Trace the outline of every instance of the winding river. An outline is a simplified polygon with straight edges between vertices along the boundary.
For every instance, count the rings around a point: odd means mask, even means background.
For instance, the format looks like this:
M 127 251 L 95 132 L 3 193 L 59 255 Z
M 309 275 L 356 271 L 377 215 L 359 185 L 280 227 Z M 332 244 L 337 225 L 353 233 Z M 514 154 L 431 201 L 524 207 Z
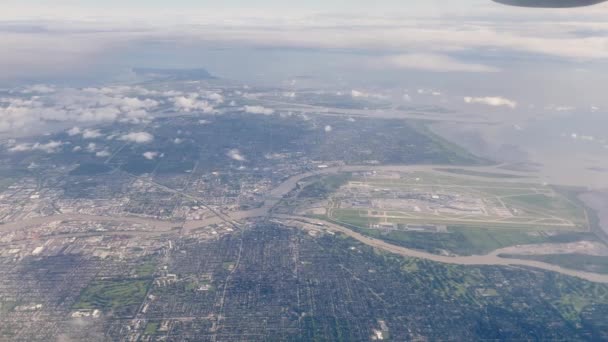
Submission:
M 537 261 L 498 257 L 502 250 L 497 250 L 486 255 L 472 256 L 444 256 L 398 246 L 360 234 L 344 227 L 323 221 L 303 217 L 279 215 L 271 215 L 271 209 L 277 205 L 281 199 L 294 189 L 301 180 L 314 176 L 347 172 L 366 171 L 370 170 L 407 172 L 418 171 L 434 172 L 441 165 L 383 166 L 352 165 L 322 169 L 297 175 L 287 179 L 271 191 L 270 195 L 263 206 L 254 210 L 223 213 L 221 218 L 217 216 L 201 221 L 185 221 L 182 233 L 187 233 L 193 229 L 228 220 L 235 222 L 246 219 L 270 216 L 282 220 L 297 220 L 301 222 L 307 222 L 317 229 L 322 228 L 330 231 L 342 233 L 370 246 L 395 254 L 449 264 L 468 265 L 478 265 L 513 266 L 529 267 L 558 273 L 600 283 L 608 283 L 608 275 L 599 274 L 563 268 L 559 266 Z M 155 219 L 132 217 L 116 217 L 94 216 L 79 214 L 62 214 L 45 217 L 41 217 L 15 222 L 0 224 L 0 231 L 8 231 L 42 225 L 59 221 L 97 221 L 128 222 L 146 225 L 152 228 L 151 233 L 168 232 L 179 224 Z M 511 179 L 500 179 L 501 182 L 514 182 L 537 181 L 536 175 L 528 173 L 520 173 L 509 171 L 508 173 L 522 177 Z M 478 167 L 458 167 L 473 171 L 507 173 L 496 166 L 482 166 Z M 483 177 L 458 175 L 459 178 L 488 179 Z

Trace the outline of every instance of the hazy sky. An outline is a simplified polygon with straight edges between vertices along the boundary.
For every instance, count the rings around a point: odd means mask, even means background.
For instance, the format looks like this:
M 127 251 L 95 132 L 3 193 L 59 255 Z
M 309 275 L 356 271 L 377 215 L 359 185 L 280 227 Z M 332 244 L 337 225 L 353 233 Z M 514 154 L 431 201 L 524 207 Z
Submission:
M 243 15 L 255 13 L 263 13 L 287 16 L 297 16 L 305 12 L 360 13 L 364 15 L 376 14 L 425 15 L 435 16 L 454 15 L 472 15 L 481 13 L 485 15 L 524 14 L 536 16 L 548 13 L 561 13 L 568 18 L 572 13 L 600 15 L 608 13 L 608 6 L 601 6 L 572 10 L 534 10 L 532 15 L 529 9 L 508 8 L 488 0 L 380 0 L 376 1 L 362 0 L 317 0 L 295 1 L 269 0 L 174 0 L 170 1 L 160 0 L 52 0 L 4 0 L 0 14 L 0 19 L 9 20 L 20 18 L 52 17 L 59 18 L 82 19 L 86 17 L 145 18 L 157 20 L 172 19 L 174 15 L 181 14 L 181 17 L 193 17 L 223 10 L 229 11 L 224 15 Z
M 561 97 L 571 91 L 573 83 L 590 78 L 588 94 L 597 94 L 598 84 L 603 82 L 608 59 L 608 5 L 580 9 L 558 10 L 527 9 L 508 7 L 486 0 L 379 0 L 374 2 L 361 0 L 308 0 L 299 2 L 272 0 L 172 0 L 105 0 L 4 0 L 0 14 L 0 70 L 0 85 L 17 80 L 34 81 L 69 75 L 106 75 L 134 66 L 206 67 L 219 74 L 233 78 L 257 76 L 263 78 L 272 73 L 312 73 L 327 74 L 327 70 L 354 69 L 369 79 L 381 79 L 384 75 L 408 80 L 407 72 L 417 72 L 417 78 L 438 80 L 462 89 L 465 80 L 478 79 L 479 87 L 491 87 L 500 79 L 517 78 L 507 83 L 522 82 L 520 74 L 538 91 L 564 83 L 561 91 L 551 91 Z M 509 88 L 514 92 L 523 92 L 519 86 Z
M 272 86 L 289 86 L 295 76 L 306 76 L 318 86 L 349 92 L 355 89 L 361 92 L 392 94 L 398 99 L 440 106 L 497 120 L 503 123 L 493 132 L 485 126 L 481 131 L 498 144 L 526 142 L 527 153 L 549 156 L 545 140 L 560 162 L 563 148 L 554 148 L 558 138 L 567 146 L 591 146 L 597 149 L 583 162 L 607 162 L 608 136 L 592 129 L 607 125 L 608 43 L 608 4 L 585 8 L 554 10 L 514 8 L 497 4 L 489 0 L 310 0 L 298 2 L 279 0 L 130 0 L 3 0 L 0 17 L 0 87 L 34 84 L 88 85 L 128 80 L 132 67 L 206 68 L 217 76 L 245 83 L 252 82 Z M 47 108 L 37 99 L 0 99 L 0 127 L 10 132 L 17 126 L 27 128 L 29 122 L 56 120 L 64 110 L 63 101 L 76 101 L 69 91 L 59 102 L 62 106 Z M 542 128 L 554 122 L 563 122 L 543 134 Z M 585 155 L 578 150 L 571 155 Z
M 104 8 L 102 9 L 136 8 L 141 10 L 156 9 L 168 9 L 173 10 L 181 8 L 195 9 L 226 8 L 240 9 L 244 8 L 285 9 L 309 9 L 323 11 L 366 10 L 388 10 L 392 11 L 397 10 L 410 11 L 414 10 L 446 8 L 450 9 L 482 5 L 489 2 L 484 0 L 462 0 L 456 1 L 434 0 L 428 1 L 406 0 L 384 0 L 372 2 L 368 0 L 317 0 L 295 1 L 269 0 L 224 0 L 220 1 L 206 0 L 175 0 L 171 1 L 159 0 L 132 0 L 128 1 L 110 0 L 105 1 L 93 0 L 55 0 L 51 2 L 43 0 L 9 0 L 4 2 L 3 6 L 13 8 L 47 10 L 58 7 L 68 7 L 76 9 Z

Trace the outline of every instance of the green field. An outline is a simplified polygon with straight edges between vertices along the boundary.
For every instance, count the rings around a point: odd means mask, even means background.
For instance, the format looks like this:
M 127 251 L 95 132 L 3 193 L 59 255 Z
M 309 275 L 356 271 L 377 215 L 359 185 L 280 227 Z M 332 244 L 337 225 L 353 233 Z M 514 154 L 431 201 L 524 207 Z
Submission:
M 460 255 L 480 255 L 487 254 L 497 249 L 522 244 L 555 243 L 563 243 L 577 241 L 591 237 L 591 233 L 575 232 L 566 232 L 558 234 L 539 231 L 532 231 L 513 229 L 505 230 L 450 226 L 447 233 L 437 233 L 406 231 L 385 231 L 367 228 L 367 222 L 361 219 L 353 220 L 336 221 L 326 217 L 318 217 L 347 227 L 365 235 L 377 238 L 390 243 L 404 247 L 422 250 L 433 253 L 440 254 L 448 252 Z
M 351 179 L 351 173 L 342 173 L 342 174 L 322 176 L 318 177 L 314 177 L 310 179 L 311 183 L 307 185 L 302 189 L 298 195 L 299 198 L 319 198 L 323 199 L 327 197 L 344 185 Z
M 381 183 L 399 185 L 411 185 L 419 183 L 439 185 L 468 185 L 488 187 L 496 187 L 500 188 L 505 186 L 519 188 L 529 188 L 531 184 L 536 187 L 542 187 L 542 184 L 532 184 L 523 179 L 509 179 L 508 183 L 500 179 L 494 179 L 490 178 L 486 180 L 480 180 L 464 177 L 460 177 L 456 174 L 447 174 L 439 172 L 427 171 L 411 171 L 413 172 L 401 173 L 400 179 L 366 178 L 361 178 L 353 177 L 353 180 L 364 180 L 373 183 Z M 462 169 L 464 172 L 471 173 L 476 173 L 479 171 L 473 171 Z
M 148 261 L 144 262 L 136 267 L 135 270 L 135 276 L 140 278 L 144 278 L 151 277 L 154 273 L 156 270 L 156 263 L 153 259 Z
M 518 180 L 511 182 L 483 181 L 466 179 L 429 172 L 399 173 L 399 179 L 392 175 L 389 179 L 382 174 L 361 176 L 354 174 L 348 184 L 336 190 L 330 198 L 328 213 L 323 219 L 349 227 L 363 233 L 401 246 L 419 249 L 435 253 L 452 253 L 462 255 L 486 254 L 494 250 L 514 245 L 578 241 L 584 238 L 594 238 L 589 225 L 586 208 L 571 194 L 561 192 L 549 186 L 522 183 Z M 447 227 L 447 232 L 409 230 L 408 225 L 434 225 Z M 474 211 L 455 210 L 459 202 L 468 209 L 468 203 L 473 203 Z M 353 193 L 363 202 L 349 203 Z M 429 199 L 436 194 L 452 199 Z M 423 209 L 419 209 L 416 203 L 422 203 Z M 345 208 L 341 202 L 347 203 Z
M 586 218 L 585 209 L 566 197 L 557 193 L 551 194 L 537 194 L 519 195 L 506 198 L 502 198 L 505 203 L 521 208 L 528 212 L 555 217 L 560 217 L 569 219 L 578 224 L 586 224 Z
M 453 168 L 437 168 L 436 170 L 438 171 L 455 174 L 460 175 L 480 177 L 491 178 L 504 178 L 509 179 L 518 178 L 522 178 L 524 177 L 512 174 L 501 173 L 487 172 L 483 172 L 463 169 Z
M 149 335 L 153 335 L 157 332 L 159 327 L 159 323 L 157 322 L 151 322 L 147 324 L 145 328 L 144 334 Z
M 81 292 L 78 302 L 74 305 L 73 309 L 99 309 L 103 311 L 113 311 L 116 316 L 126 316 L 133 315 L 144 299 L 150 284 L 150 280 L 126 279 L 115 279 L 113 280 L 98 280 L 94 281 Z
M 359 196 L 370 200 L 398 198 L 398 194 L 411 193 L 424 195 L 439 194 L 480 200 L 484 210 L 484 215 L 472 214 L 465 211 L 447 210 L 441 211 L 414 211 L 411 207 L 382 209 L 383 208 L 352 208 L 334 209 L 331 214 L 332 219 L 353 224 L 358 224 L 352 221 L 365 221 L 366 216 L 371 216 L 368 223 L 377 223 L 378 218 L 387 223 L 419 223 L 453 225 L 464 225 L 477 228 L 544 230 L 590 231 L 586 209 L 579 201 L 549 186 L 531 183 L 482 181 L 467 179 L 427 172 L 400 173 L 400 179 L 393 179 L 354 177 L 347 186 L 353 190 L 371 188 L 382 191 L 372 192 Z M 365 210 L 379 211 L 379 215 L 366 215 Z M 342 208 L 338 202 L 333 208 Z M 354 218 L 362 215 L 362 219 Z
M 577 225 L 565 223 L 561 220 L 548 218 L 511 218 L 498 221 L 490 219 L 486 220 L 482 218 L 464 218 L 440 216 L 424 215 L 411 216 L 404 212 L 384 211 L 390 217 L 369 216 L 366 211 L 355 209 L 332 209 L 330 217 L 336 221 L 365 227 L 369 227 L 373 224 L 385 223 L 396 224 L 432 224 L 452 226 L 464 226 L 472 228 L 477 228 L 497 230 L 516 230 L 537 231 L 561 231 L 568 232 L 572 231 L 585 232 L 589 230 L 586 225 L 581 224 Z

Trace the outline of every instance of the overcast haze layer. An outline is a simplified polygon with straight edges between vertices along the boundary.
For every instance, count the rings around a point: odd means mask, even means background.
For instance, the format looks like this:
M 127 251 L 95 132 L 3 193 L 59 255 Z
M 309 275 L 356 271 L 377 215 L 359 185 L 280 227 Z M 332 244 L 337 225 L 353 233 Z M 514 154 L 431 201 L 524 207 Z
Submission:
M 131 69 L 135 67 L 171 68 L 204 68 L 221 78 L 269 86 L 289 85 L 295 76 L 306 76 L 313 86 L 383 90 L 401 98 L 403 91 L 411 93 L 413 89 L 433 89 L 442 96 L 407 95 L 409 99 L 491 117 L 501 121 L 505 127 L 543 126 L 539 121 L 570 115 L 594 115 L 590 122 L 576 119 L 574 125 L 596 126 L 606 118 L 597 114 L 608 107 L 605 91 L 608 73 L 608 5 L 556 10 L 515 8 L 501 5 L 488 0 L 432 1 L 314 1 L 290 2 L 269 0 L 261 1 L 55 1 L 12 1 L 4 1 L 0 19 L 0 67 L 3 71 L 0 82 L 4 87 L 42 83 L 50 84 L 83 85 L 133 81 Z M 502 129 L 483 129 L 486 140 L 501 136 L 500 143 L 516 142 L 522 138 Z M 569 119 L 555 135 L 581 135 Z M 533 152 L 546 157 L 549 153 Z

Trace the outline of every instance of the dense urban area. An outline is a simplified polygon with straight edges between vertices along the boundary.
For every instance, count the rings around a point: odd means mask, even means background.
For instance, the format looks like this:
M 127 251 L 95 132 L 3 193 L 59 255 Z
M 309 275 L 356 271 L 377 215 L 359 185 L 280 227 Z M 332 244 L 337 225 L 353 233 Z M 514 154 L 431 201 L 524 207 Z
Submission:
M 47 110 L 88 110 L 93 115 L 116 115 L 117 121 L 87 125 L 74 122 L 35 137 L 0 140 L 0 340 L 13 341 L 184 341 L 362 341 L 366 340 L 415 341 L 452 340 L 608 340 L 608 238 L 601 228 L 597 214 L 579 198 L 587 189 L 548 183 L 528 165 L 501 163 L 476 156 L 443 139 L 432 130 L 433 123 L 445 120 L 483 120 L 437 107 L 395 107 L 380 97 L 362 96 L 356 91 L 332 92 L 253 87 L 216 79 L 202 70 L 178 71 L 136 70 L 148 78 L 145 83 L 69 90 L 74 102 L 48 104 L 48 93 L 35 89 L 4 90 L 0 102 L 34 101 Z

